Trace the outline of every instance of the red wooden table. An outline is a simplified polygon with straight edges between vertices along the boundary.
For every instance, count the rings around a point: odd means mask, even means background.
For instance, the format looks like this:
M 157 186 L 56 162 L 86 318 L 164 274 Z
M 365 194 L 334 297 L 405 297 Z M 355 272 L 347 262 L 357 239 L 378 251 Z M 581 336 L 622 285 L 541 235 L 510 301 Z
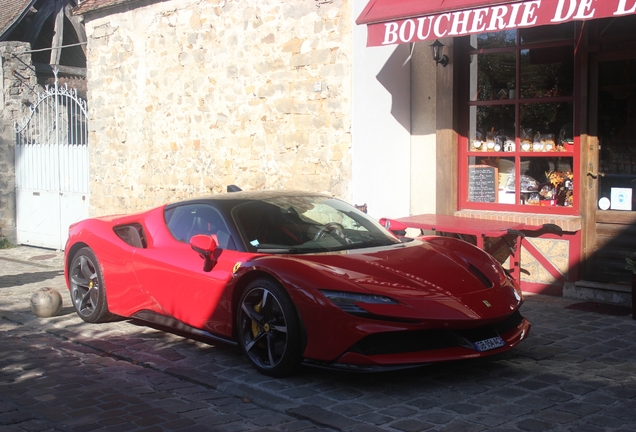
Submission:
M 531 225 L 523 223 L 468 218 L 457 216 L 429 214 L 422 214 L 396 219 L 381 218 L 379 222 L 392 231 L 402 231 L 408 228 L 412 228 L 451 234 L 476 236 L 477 247 L 486 250 L 484 239 L 489 238 L 502 238 L 507 235 L 513 235 L 516 239 L 514 245 L 508 244 L 512 258 L 510 273 L 520 283 L 521 242 L 526 235 L 546 231 L 561 230 L 557 226 L 549 224 L 541 225 Z

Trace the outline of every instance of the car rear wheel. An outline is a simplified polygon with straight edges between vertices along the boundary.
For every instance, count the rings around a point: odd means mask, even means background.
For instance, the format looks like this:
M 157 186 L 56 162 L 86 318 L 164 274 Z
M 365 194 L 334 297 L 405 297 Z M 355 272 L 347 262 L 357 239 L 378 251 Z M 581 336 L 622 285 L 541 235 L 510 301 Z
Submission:
M 70 294 L 73 305 L 78 315 L 85 321 L 91 323 L 106 322 L 115 319 L 114 315 L 110 313 L 108 309 L 104 284 L 100 266 L 96 256 L 90 248 L 86 247 L 76 252 L 71 263 L 69 274 L 69 278 Z
M 283 288 L 275 282 L 268 279 L 258 279 L 251 282 L 245 289 L 241 298 L 237 315 L 237 324 L 240 346 L 254 367 L 263 374 L 276 377 L 286 376 L 294 372 L 300 364 L 301 358 L 301 333 L 298 315 L 291 300 Z

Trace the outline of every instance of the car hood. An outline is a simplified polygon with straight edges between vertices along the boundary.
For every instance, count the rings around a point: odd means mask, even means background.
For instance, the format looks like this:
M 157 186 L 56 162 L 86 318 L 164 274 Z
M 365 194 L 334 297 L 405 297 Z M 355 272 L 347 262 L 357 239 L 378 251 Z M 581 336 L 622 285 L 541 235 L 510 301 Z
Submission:
M 470 245 L 466 244 L 459 248 L 451 249 L 449 245 L 416 241 L 411 244 L 402 244 L 389 247 L 347 251 L 336 253 L 296 256 L 295 258 L 321 267 L 325 270 L 335 274 L 373 292 L 384 291 L 383 287 L 389 288 L 394 295 L 398 292 L 403 296 L 440 295 L 447 295 L 459 296 L 496 287 L 502 284 L 505 275 L 498 270 L 498 266 L 489 255 Z

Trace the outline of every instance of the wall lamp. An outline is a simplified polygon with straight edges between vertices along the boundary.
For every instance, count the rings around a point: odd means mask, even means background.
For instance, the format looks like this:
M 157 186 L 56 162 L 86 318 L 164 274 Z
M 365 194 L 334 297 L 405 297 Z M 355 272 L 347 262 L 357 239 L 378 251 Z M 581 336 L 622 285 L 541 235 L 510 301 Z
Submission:
M 434 43 L 430 45 L 432 49 L 433 53 L 433 58 L 436 64 L 440 64 L 444 67 L 446 67 L 449 61 L 448 55 L 442 54 L 442 52 L 444 45 L 436 39 Z

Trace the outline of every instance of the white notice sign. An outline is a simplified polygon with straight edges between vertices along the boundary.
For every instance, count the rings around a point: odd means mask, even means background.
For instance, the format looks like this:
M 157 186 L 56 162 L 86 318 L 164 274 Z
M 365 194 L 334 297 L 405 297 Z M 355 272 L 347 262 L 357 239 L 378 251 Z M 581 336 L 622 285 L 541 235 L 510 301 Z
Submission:
M 611 188 L 611 210 L 625 210 L 632 211 L 632 188 Z

